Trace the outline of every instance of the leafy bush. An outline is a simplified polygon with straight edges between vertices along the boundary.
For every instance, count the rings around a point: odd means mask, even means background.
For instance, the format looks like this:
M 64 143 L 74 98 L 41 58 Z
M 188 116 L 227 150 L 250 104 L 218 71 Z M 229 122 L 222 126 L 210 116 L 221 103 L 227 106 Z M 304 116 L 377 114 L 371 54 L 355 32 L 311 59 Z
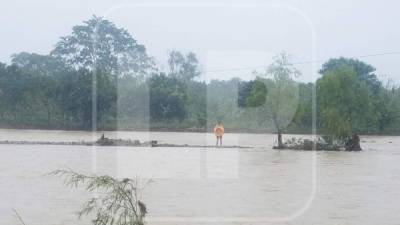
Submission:
M 66 186 L 76 187 L 84 184 L 87 191 L 97 193 L 97 196 L 89 199 L 84 205 L 79 213 L 79 217 L 91 215 L 95 215 L 92 221 L 92 225 L 143 225 L 147 210 L 146 206 L 143 202 L 139 200 L 139 193 L 143 188 L 138 188 L 138 180 L 126 178 L 119 180 L 106 175 L 100 176 L 89 176 L 77 173 L 71 170 L 57 170 L 50 173 L 50 175 L 64 177 Z

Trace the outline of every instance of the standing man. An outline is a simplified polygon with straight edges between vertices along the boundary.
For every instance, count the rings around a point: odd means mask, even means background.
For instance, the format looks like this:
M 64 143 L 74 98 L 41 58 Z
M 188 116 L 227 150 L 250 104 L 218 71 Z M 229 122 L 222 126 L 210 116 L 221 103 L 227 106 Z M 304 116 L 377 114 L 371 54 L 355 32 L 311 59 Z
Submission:
M 216 139 L 216 145 L 217 147 L 219 142 L 221 147 L 222 145 L 222 139 L 224 132 L 224 127 L 221 121 L 218 121 L 218 122 L 214 128 L 214 133 L 216 137 L 217 141 Z

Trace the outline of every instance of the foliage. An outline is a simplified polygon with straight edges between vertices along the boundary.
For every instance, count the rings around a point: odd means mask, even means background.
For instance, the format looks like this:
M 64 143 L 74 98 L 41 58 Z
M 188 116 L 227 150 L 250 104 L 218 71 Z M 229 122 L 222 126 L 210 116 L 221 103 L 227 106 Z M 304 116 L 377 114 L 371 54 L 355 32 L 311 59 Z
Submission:
M 270 65 L 267 71 L 266 75 L 271 77 L 271 82 L 268 88 L 268 92 L 266 105 L 269 117 L 273 122 L 277 131 L 279 132 L 283 130 L 292 120 L 296 111 L 298 102 L 298 88 L 297 84 L 293 79 L 299 75 L 299 72 L 290 62 L 287 55 L 281 54 L 276 57 L 274 62 Z
M 240 123 L 240 116 L 242 111 L 238 105 L 238 96 L 240 79 L 232 79 L 227 81 L 221 80 L 211 80 L 208 84 L 206 90 L 207 95 L 206 100 L 207 127 L 210 131 L 214 126 L 217 121 L 222 121 L 225 127 L 232 127 L 236 124 Z
M 400 131 L 400 89 L 389 82 L 388 83 L 385 88 L 380 89 L 376 102 L 376 107 L 379 113 L 378 126 L 378 132 L 396 131 Z
M 189 81 L 187 83 L 186 81 L 187 99 L 186 104 L 187 118 L 192 121 L 193 125 L 198 128 L 203 129 L 205 128 L 207 120 L 207 85 L 205 82 Z
M 95 193 L 97 197 L 90 198 L 84 205 L 79 213 L 79 217 L 92 215 L 95 217 L 92 221 L 92 225 L 143 225 L 147 210 L 146 206 L 140 199 L 140 193 L 144 187 L 139 187 L 138 180 L 126 178 L 119 180 L 107 175 L 99 176 L 89 176 L 77 173 L 71 170 L 57 170 L 50 173 L 50 175 L 63 177 L 65 180 L 65 184 L 72 187 L 77 187 L 80 185 L 85 185 L 85 189 L 90 192 Z
M 376 94 L 381 87 L 381 83 L 378 79 L 375 73 L 373 73 L 377 70 L 372 66 L 356 59 L 348 58 L 340 57 L 342 58 L 334 58 L 329 60 L 325 63 L 323 64 L 321 69 L 319 71 L 320 74 L 325 74 L 330 71 L 333 71 L 340 68 L 348 66 L 353 68 L 355 72 L 357 77 L 361 80 L 365 81 L 368 86 L 375 92 Z
M 90 20 L 86 21 L 81 25 L 73 26 L 71 34 L 64 37 L 57 43 L 55 48 L 50 54 L 70 66 L 78 69 L 83 68 L 90 70 L 99 69 L 106 73 L 114 75 L 123 76 L 130 75 L 143 76 L 147 75 L 153 66 L 153 60 L 147 55 L 145 47 L 137 42 L 129 33 L 127 30 L 117 27 L 111 22 L 100 17 L 93 16 Z
M 115 86 L 108 76 L 100 72 L 94 73 L 83 69 L 76 72 L 66 74 L 61 77 L 61 84 L 59 91 L 59 99 L 60 105 L 68 118 L 81 123 L 83 128 L 90 129 L 92 126 L 93 104 L 92 106 L 93 94 L 93 82 L 96 82 L 96 88 L 95 97 L 97 101 L 97 113 L 96 111 L 97 120 L 101 120 L 103 115 L 104 115 L 108 112 L 112 113 L 111 110 L 115 108 L 116 94 Z M 96 81 L 93 81 L 94 77 Z
M 181 121 L 185 118 L 186 115 L 185 102 L 187 98 L 186 89 L 185 85 L 179 80 L 175 77 L 171 77 L 161 73 L 162 74 L 157 75 L 153 75 L 150 79 L 149 83 L 150 87 L 150 118 L 155 121 L 164 120 L 177 119 Z
M 264 104 L 266 100 L 267 90 L 266 85 L 260 80 L 255 79 L 257 80 L 246 82 L 241 82 L 239 88 L 238 99 L 238 103 L 239 107 L 258 107 Z
M 191 52 L 170 51 L 165 72 L 161 74 L 162 69 L 156 67 L 151 57 L 147 55 L 145 47 L 137 42 L 125 29 L 119 28 L 110 21 L 95 16 L 82 24 L 73 27 L 71 34 L 63 37 L 49 55 L 23 52 L 13 55 L 11 65 L 0 63 L 0 126 L 16 128 L 67 129 L 87 129 L 96 128 L 100 130 L 119 129 L 141 130 L 156 129 L 210 131 L 217 120 L 222 120 L 228 131 L 238 131 L 310 133 L 313 119 L 312 101 L 314 88 L 318 89 L 317 98 L 317 128 L 322 132 L 330 132 L 328 125 L 336 126 L 336 135 L 341 138 L 352 133 L 367 134 L 400 134 L 400 88 L 393 83 L 384 86 L 377 78 L 374 67 L 356 59 L 343 58 L 331 59 L 324 63 L 320 71 L 324 76 L 316 83 L 301 83 L 294 80 L 298 73 L 286 54 L 279 54 L 265 72 L 256 74 L 257 78 L 250 81 L 244 81 L 239 79 L 202 81 L 199 77 L 201 71 L 197 56 Z
M 193 52 L 189 52 L 189 53 L 185 55 L 178 51 L 170 51 L 169 54 L 168 62 L 169 70 L 169 75 L 181 80 L 187 81 L 199 76 L 200 72 L 198 66 L 198 61 L 197 57 Z
M 134 77 L 123 77 L 118 79 L 118 90 L 117 113 L 118 118 L 117 125 L 117 129 L 148 129 L 149 122 L 150 118 L 150 109 L 149 105 L 150 101 L 149 86 L 147 82 L 143 82 L 139 79 Z
M 376 126 L 377 116 L 374 106 L 374 102 L 371 101 L 373 93 L 366 81 L 358 77 L 354 68 L 349 66 L 342 66 L 326 72 L 322 78 L 317 81 L 317 87 L 318 107 L 322 126 L 327 133 L 331 134 L 337 138 L 344 141 L 353 135 L 364 131 L 370 127 Z
M 283 52 L 275 57 L 273 62 L 264 74 L 258 74 L 258 76 L 271 79 L 264 81 L 269 84 L 267 86 L 268 93 L 267 95 L 264 113 L 265 113 L 267 117 L 273 124 L 278 135 L 278 146 L 279 148 L 283 146 L 281 134 L 284 130 L 292 121 L 297 109 L 299 100 L 298 99 L 299 94 L 298 91 L 298 85 L 293 79 L 299 75 L 300 73 L 293 65 L 290 61 L 288 55 Z
M 310 133 L 312 132 L 311 128 L 312 124 L 312 93 L 314 88 L 315 88 L 313 83 L 300 83 L 298 84 L 299 90 L 299 104 L 293 119 L 293 123 L 290 125 L 297 127 L 297 129 L 302 130 L 306 133 Z
M 238 106 L 243 108 L 248 106 L 247 104 L 247 100 L 249 97 L 251 93 L 253 84 L 255 82 L 251 81 L 244 81 L 239 83 L 238 100 Z
M 64 71 L 70 70 L 62 61 L 61 61 L 56 58 L 49 55 L 42 55 L 34 53 L 21 52 L 17 54 L 12 55 L 12 64 L 16 66 L 27 73 L 30 73 L 39 76 L 48 76 L 46 77 L 56 76 Z

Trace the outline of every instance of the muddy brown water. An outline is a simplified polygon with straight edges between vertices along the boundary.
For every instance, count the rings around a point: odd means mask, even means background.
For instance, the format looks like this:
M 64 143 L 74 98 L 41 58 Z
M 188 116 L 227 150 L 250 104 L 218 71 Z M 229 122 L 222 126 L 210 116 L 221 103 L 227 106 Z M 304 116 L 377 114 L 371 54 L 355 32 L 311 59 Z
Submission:
M 58 168 L 68 168 L 85 173 L 107 174 L 119 177 L 139 177 L 144 182 L 151 179 L 151 183 L 147 185 L 142 194 L 143 201 L 147 204 L 149 213 L 147 220 L 149 224 L 287 224 L 365 225 L 369 224 L 396 225 L 400 223 L 400 137 L 378 136 L 362 136 L 363 152 L 327 152 L 283 151 L 271 150 L 276 136 L 268 134 L 226 134 L 223 139 L 226 145 L 254 146 L 252 149 L 196 148 L 159 148 L 23 145 L 0 145 L 0 224 L 19 224 L 12 211 L 14 207 L 29 225 L 44 225 L 91 224 L 88 219 L 78 219 L 76 213 L 84 200 L 90 195 L 81 189 L 73 189 L 65 187 L 61 179 L 44 175 Z M 26 141 L 89 141 L 97 139 L 104 133 L 107 137 L 138 139 L 142 141 L 157 140 L 163 143 L 201 145 L 215 144 L 212 134 L 196 133 L 153 132 L 88 132 L 21 130 L 0 130 L 0 140 Z

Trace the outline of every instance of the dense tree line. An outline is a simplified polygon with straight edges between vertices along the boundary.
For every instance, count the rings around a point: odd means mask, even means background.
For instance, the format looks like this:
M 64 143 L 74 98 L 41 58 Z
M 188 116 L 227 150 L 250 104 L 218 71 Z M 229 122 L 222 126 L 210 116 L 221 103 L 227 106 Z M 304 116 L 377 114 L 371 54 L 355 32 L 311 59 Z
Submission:
M 140 44 L 124 29 L 116 27 L 113 23 L 95 16 L 81 25 L 73 27 L 72 34 L 62 37 L 48 56 L 24 52 L 13 55 L 10 65 L 0 64 L 0 123 L 2 127 L 68 129 L 140 129 L 209 130 L 217 120 L 222 120 L 229 131 L 277 132 L 279 135 L 286 132 L 311 133 L 313 118 L 313 90 L 316 90 L 316 125 L 319 133 L 329 133 L 342 140 L 357 134 L 400 134 L 400 88 L 392 84 L 384 84 L 378 79 L 372 66 L 356 59 L 338 58 L 327 61 L 320 70 L 321 78 L 315 83 L 301 83 L 294 80 L 300 74 L 290 62 L 290 58 L 285 54 L 280 54 L 265 72 L 257 73 L 257 79 L 250 81 L 244 81 L 237 78 L 229 80 L 213 80 L 207 83 L 197 78 L 201 73 L 198 60 L 195 54 L 172 51 L 168 53 L 167 69 L 161 70 L 147 52 L 145 46 Z

